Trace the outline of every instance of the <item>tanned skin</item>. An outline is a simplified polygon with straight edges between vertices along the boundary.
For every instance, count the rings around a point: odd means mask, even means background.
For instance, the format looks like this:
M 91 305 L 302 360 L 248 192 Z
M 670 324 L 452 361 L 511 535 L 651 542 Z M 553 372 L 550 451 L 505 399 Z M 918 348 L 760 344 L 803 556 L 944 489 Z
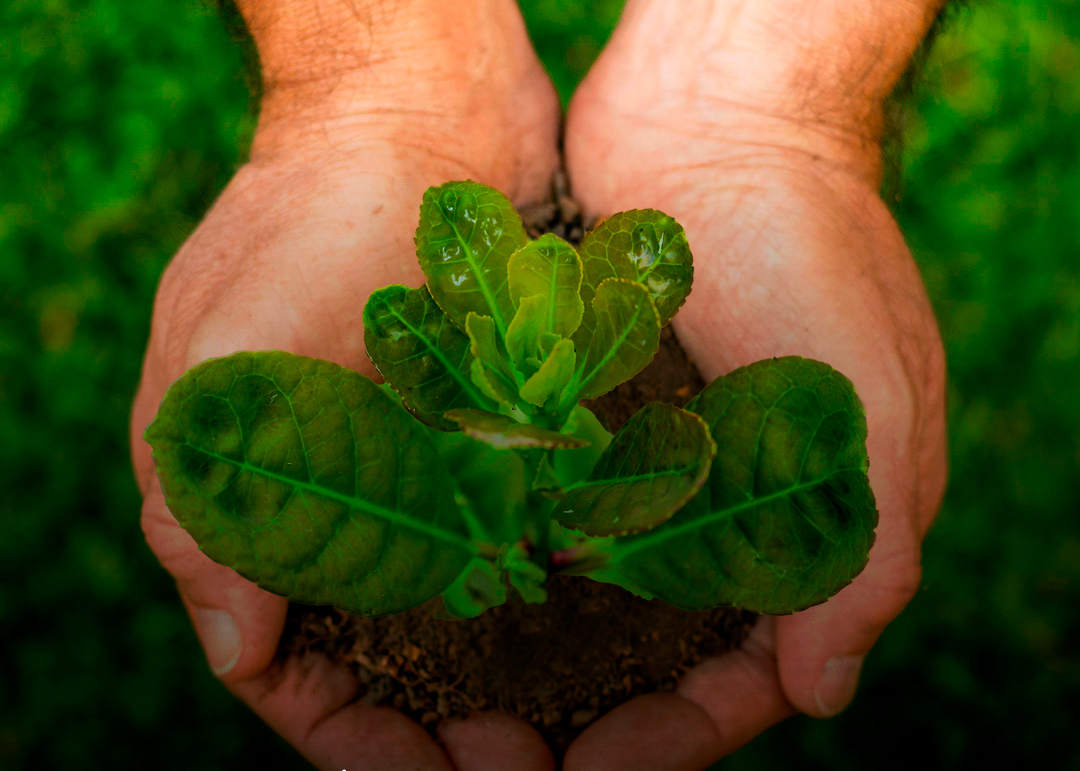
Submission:
M 640 697 L 611 712 L 585 731 L 561 762 L 565 771 L 700 771 L 791 713 L 832 716 L 851 701 L 863 657 L 919 586 L 919 547 L 945 489 L 944 362 L 938 330 L 921 281 L 895 222 L 879 196 L 888 99 L 941 9 L 941 0 L 630 0 L 611 41 L 572 101 L 565 124 L 565 158 L 575 194 L 593 217 L 642 206 L 663 209 L 684 224 L 697 262 L 694 293 L 674 323 L 679 338 L 708 380 L 761 357 L 797 354 L 826 361 L 852 378 L 868 409 L 871 476 L 881 515 L 877 541 L 865 572 L 826 604 L 791 616 L 762 619 L 742 650 L 698 666 L 673 693 Z M 463 177 L 494 185 L 520 205 L 544 197 L 557 164 L 561 110 L 529 42 L 514 0 L 242 0 L 237 4 L 258 51 L 263 99 L 251 156 L 168 267 L 157 293 L 152 330 L 132 419 L 133 458 L 144 496 L 143 527 L 152 548 L 176 581 L 215 672 L 271 726 L 321 769 L 551 770 L 557 761 L 533 728 L 503 715 L 489 714 L 439 726 L 440 744 L 397 711 L 355 704 L 358 686 L 348 673 L 318 658 L 273 663 L 287 604 L 205 558 L 166 508 L 142 434 L 170 383 L 199 361 L 239 350 L 282 349 L 326 359 L 374 375 L 363 349 L 361 311 L 368 293 L 389 283 L 421 284 L 411 244 L 416 204 L 427 186 Z

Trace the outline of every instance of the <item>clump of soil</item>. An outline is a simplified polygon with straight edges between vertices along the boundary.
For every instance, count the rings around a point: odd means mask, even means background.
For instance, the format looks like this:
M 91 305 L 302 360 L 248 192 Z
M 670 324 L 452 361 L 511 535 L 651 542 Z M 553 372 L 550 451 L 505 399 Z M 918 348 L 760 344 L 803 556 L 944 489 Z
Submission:
M 442 719 L 494 708 L 531 722 L 559 752 L 593 720 L 635 695 L 673 689 L 680 675 L 695 664 L 739 645 L 753 624 L 754 614 L 738 610 L 682 611 L 658 600 L 646 601 L 620 588 L 579 577 L 554 576 L 548 583 L 549 599 L 544 605 L 526 605 L 517 597 L 475 619 L 451 621 L 434 618 L 426 606 L 385 618 L 357 618 L 332 608 L 292 605 L 280 652 L 284 655 L 320 652 L 353 669 L 363 686 L 362 703 L 396 707 L 431 729 Z M 588 405 L 613 433 L 645 403 L 662 400 L 682 407 L 704 384 L 668 327 L 664 329 L 658 355 L 638 377 Z M 551 231 L 576 244 L 585 233 L 580 210 L 559 181 L 551 202 L 522 212 L 532 236 Z

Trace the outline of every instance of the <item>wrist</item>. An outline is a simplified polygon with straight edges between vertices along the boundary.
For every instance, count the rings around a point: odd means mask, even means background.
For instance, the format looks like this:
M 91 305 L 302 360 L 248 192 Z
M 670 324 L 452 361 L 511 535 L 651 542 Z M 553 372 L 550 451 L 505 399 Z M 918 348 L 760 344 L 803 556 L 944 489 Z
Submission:
M 707 0 L 687 0 L 678 4 L 656 0 L 629 0 L 625 14 L 641 16 L 648 23 L 626 24 L 651 39 L 636 41 L 643 46 L 661 46 L 666 39 L 685 38 L 688 24 L 698 30 L 694 36 L 701 48 L 696 57 L 703 71 L 714 80 L 717 96 L 725 103 L 762 113 L 810 123 L 821 123 L 868 138 L 879 139 L 883 125 L 883 104 L 908 66 L 946 0 L 762 0 L 730 4 Z
M 527 199 L 538 185 L 546 191 L 548 167 L 553 161 L 559 104 L 548 79 L 534 55 L 516 1 L 508 0 L 348 0 L 237 0 L 258 50 L 262 72 L 263 94 L 251 154 L 252 161 L 346 163 L 361 159 L 368 164 L 374 152 L 412 163 L 418 158 L 439 159 L 450 178 L 477 177 Z M 524 146 L 538 145 L 525 164 L 512 161 Z M 539 181 L 515 178 L 535 176 Z

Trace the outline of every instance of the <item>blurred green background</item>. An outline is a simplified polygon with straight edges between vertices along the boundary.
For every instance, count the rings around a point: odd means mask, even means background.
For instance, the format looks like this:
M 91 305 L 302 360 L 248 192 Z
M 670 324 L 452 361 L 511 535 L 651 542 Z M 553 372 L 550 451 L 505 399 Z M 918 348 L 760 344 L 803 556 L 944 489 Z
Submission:
M 127 463 L 126 425 L 157 278 L 242 158 L 253 125 L 241 50 L 214 8 L 192 1 L 6 0 L 0 9 L 0 769 L 303 769 L 303 762 L 226 693 L 209 674 L 170 583 L 142 541 L 137 521 L 139 500 Z M 980 768 L 992 762 L 1080 769 L 1080 192 L 1080 3 L 1070 0 L 997 0 L 958 12 L 935 47 L 908 110 L 895 209 L 919 261 L 941 322 L 949 357 L 952 478 L 944 510 L 925 544 L 925 588 L 872 652 L 854 707 L 832 722 L 795 719 L 767 733 L 720 765 L 724 769 Z M 533 0 L 523 3 L 534 38 L 562 93 L 567 95 L 599 50 L 617 16 L 621 2 Z

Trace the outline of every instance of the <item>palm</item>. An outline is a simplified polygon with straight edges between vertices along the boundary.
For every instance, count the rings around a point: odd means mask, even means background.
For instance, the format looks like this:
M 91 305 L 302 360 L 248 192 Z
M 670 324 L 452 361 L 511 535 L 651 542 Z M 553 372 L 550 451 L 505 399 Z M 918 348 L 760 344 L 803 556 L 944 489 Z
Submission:
M 702 83 L 691 57 L 682 75 L 675 55 L 653 68 L 683 87 L 659 89 L 661 78 L 634 79 L 641 57 L 632 30 L 616 37 L 577 94 L 568 118 L 567 155 L 572 183 L 587 210 L 598 216 L 634 207 L 661 208 L 684 224 L 695 258 L 695 289 L 674 323 L 680 341 L 708 379 L 765 357 L 796 354 L 827 361 L 853 380 L 868 411 L 870 475 L 881 516 L 869 567 L 853 584 L 823 606 L 761 624 L 752 645 L 730 662 L 714 662 L 694 673 L 680 686 L 680 694 L 707 713 L 723 736 L 719 739 L 705 728 L 682 729 L 686 746 L 700 746 L 700 754 L 670 768 L 704 768 L 700 760 L 728 752 L 789 712 L 790 706 L 822 716 L 841 708 L 851 695 L 817 690 L 827 661 L 835 657 L 855 667 L 883 627 L 899 612 L 919 584 L 919 543 L 934 514 L 944 487 L 943 364 L 936 325 L 920 279 L 895 223 L 876 193 L 876 156 L 774 111 L 723 98 L 723 86 L 738 90 L 732 79 Z M 602 723 L 582 739 L 573 768 L 606 768 L 599 747 L 622 744 L 629 759 L 649 750 L 631 739 L 634 730 L 672 707 L 658 704 L 625 707 L 625 716 Z
M 508 717 L 490 715 L 446 728 L 443 751 L 422 728 L 394 710 L 357 705 L 358 685 L 348 672 L 317 658 L 274 662 L 288 601 L 265 592 L 205 557 L 169 512 L 154 474 L 148 446 L 139 439 L 169 384 L 197 362 L 239 350 L 281 349 L 328 360 L 375 376 L 365 353 L 361 315 L 368 294 L 390 283 L 418 285 L 424 282 L 412 254 L 417 204 L 426 186 L 471 173 L 422 157 L 404 169 L 391 150 L 372 153 L 363 164 L 343 164 L 340 156 L 242 168 L 170 266 L 159 289 L 151 338 L 132 420 L 136 472 L 144 491 L 143 528 L 152 549 L 175 579 L 203 642 L 220 635 L 215 609 L 227 604 L 241 631 L 242 645 L 234 656 L 209 643 L 209 661 L 235 693 L 320 768 L 482 768 L 520 758 L 522 768 L 550 768 L 551 756 L 537 733 Z

